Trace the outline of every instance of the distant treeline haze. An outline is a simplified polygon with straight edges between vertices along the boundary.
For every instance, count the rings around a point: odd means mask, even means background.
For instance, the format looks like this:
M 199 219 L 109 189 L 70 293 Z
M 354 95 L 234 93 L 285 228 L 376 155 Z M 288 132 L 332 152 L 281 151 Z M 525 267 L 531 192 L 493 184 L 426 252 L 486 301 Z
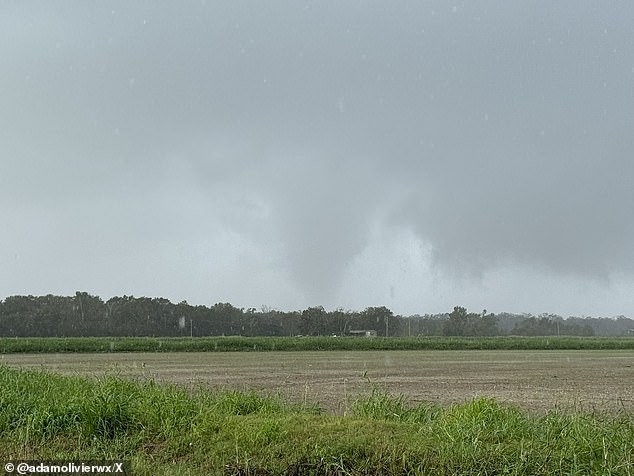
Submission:
M 341 310 L 327 311 L 322 307 L 311 307 L 301 311 L 284 312 L 264 307 L 259 310 L 237 308 L 228 303 L 218 303 L 212 306 L 191 305 L 184 301 L 175 305 L 167 299 L 128 296 L 114 297 L 104 302 L 100 297 L 78 291 L 74 296 L 12 296 L 0 301 L 0 336 L 54 336 L 61 337 L 86 336 L 202 336 L 241 335 L 245 336 L 348 335 L 360 330 L 375 331 L 378 336 L 415 336 L 419 335 L 472 336 L 516 335 L 531 336 L 566 335 L 589 336 L 609 336 L 628 335 L 634 328 L 634 320 L 621 316 L 617 318 L 595 317 L 569 317 L 565 319 L 558 315 L 546 314 L 539 315 L 502 313 L 497 315 L 483 311 L 479 313 L 468 312 L 464 307 L 457 306 L 450 312 L 444 314 L 403 316 L 395 315 L 387 307 L 369 307 L 362 311 Z

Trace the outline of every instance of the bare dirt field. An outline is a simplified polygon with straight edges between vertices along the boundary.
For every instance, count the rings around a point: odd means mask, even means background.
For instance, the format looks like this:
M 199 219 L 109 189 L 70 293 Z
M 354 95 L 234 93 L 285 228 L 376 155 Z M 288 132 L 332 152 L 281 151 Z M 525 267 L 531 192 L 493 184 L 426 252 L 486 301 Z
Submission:
M 502 402 L 539 412 L 555 408 L 603 412 L 634 411 L 634 351 L 589 351 L 332 351 L 310 352 L 188 353 L 40 354 L 14 354 L 0 355 L 0 364 L 14 367 L 44 369 L 65 374 L 98 377 L 104 375 L 113 375 L 138 380 L 153 379 L 159 382 L 180 384 L 189 388 L 208 387 L 219 389 L 249 389 L 269 393 L 278 393 L 289 400 L 317 402 L 328 411 L 343 413 L 355 396 L 370 392 L 374 385 L 396 395 L 404 394 L 411 402 L 431 401 L 442 404 L 461 402 L 477 397 L 493 397 Z

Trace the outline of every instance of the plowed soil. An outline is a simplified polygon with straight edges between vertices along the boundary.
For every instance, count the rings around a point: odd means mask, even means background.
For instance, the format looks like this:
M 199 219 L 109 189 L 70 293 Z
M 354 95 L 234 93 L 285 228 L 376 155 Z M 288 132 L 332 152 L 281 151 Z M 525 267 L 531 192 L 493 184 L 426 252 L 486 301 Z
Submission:
M 286 400 L 317 402 L 327 411 L 340 414 L 349 409 L 353 399 L 378 387 L 395 395 L 404 395 L 412 402 L 430 401 L 445 405 L 481 397 L 492 397 L 506 404 L 516 405 L 531 411 L 544 412 L 556 407 L 564 411 L 579 410 L 594 412 L 634 411 L 634 351 L 322 351 L 316 352 L 181 353 L 44 354 L 9 354 L 0 356 L 0 364 L 16 367 L 44 369 L 65 374 L 99 377 L 106 374 L 139 380 L 153 379 L 159 382 L 183 385 L 189 388 L 209 387 L 217 389 L 245 389 L 282 395 Z

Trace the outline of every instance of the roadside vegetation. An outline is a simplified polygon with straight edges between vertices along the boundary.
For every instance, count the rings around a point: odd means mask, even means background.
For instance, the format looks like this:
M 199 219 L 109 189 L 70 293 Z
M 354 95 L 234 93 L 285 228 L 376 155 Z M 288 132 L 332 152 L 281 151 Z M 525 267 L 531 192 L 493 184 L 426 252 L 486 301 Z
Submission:
M 350 337 L 249 337 L 234 336 L 228 337 L 163 338 L 143 337 L 87 337 L 65 338 L 0 338 L 0 353 L 98 353 L 121 352 L 247 352 L 278 351 L 379 350 L 630 350 L 634 349 L 634 338 L 566 337 L 454 337 L 372 338 Z
M 360 474 L 393 475 L 469 475 L 502 474 L 513 475 L 634 474 L 634 417 L 624 412 L 613 414 L 563 413 L 555 409 L 545 414 L 531 414 L 486 398 L 446 407 L 425 403 L 414 405 L 402 397 L 388 395 L 369 381 L 367 393 L 349 401 L 344 416 L 327 415 L 309 402 L 290 404 L 275 396 L 244 392 L 189 391 L 173 386 L 161 386 L 152 382 L 133 382 L 112 377 L 94 380 L 0 367 L 0 453 L 6 459 L 64 459 L 79 460 L 124 459 L 130 461 L 135 475 L 175 474 L 200 475 L 311 475 Z

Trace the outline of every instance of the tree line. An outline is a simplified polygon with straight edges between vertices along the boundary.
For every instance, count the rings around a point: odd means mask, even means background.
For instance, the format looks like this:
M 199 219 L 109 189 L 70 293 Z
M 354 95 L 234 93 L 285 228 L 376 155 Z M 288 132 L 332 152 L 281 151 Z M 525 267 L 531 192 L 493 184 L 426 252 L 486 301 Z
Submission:
M 350 335 L 359 330 L 367 330 L 379 336 L 487 336 L 506 335 L 539 336 L 557 335 L 604 336 L 628 335 L 634 332 L 634 320 L 623 316 L 616 318 L 588 318 L 570 317 L 565 319 L 558 315 L 548 314 L 539 315 L 477 312 L 471 312 L 459 305 L 448 313 L 405 316 L 396 315 L 386 307 L 369 307 L 362 311 L 355 311 L 339 309 L 328 311 L 319 305 L 299 311 L 281 311 L 265 307 L 259 310 L 238 308 L 229 303 L 218 303 L 211 306 L 191 305 L 185 301 L 175 304 L 167 299 L 129 296 L 113 297 L 104 302 L 100 297 L 84 292 L 76 292 L 75 296 L 10 296 L 0 302 L 0 337 L 16 337 L 133 336 L 207 336 L 238 335 L 247 336 Z

